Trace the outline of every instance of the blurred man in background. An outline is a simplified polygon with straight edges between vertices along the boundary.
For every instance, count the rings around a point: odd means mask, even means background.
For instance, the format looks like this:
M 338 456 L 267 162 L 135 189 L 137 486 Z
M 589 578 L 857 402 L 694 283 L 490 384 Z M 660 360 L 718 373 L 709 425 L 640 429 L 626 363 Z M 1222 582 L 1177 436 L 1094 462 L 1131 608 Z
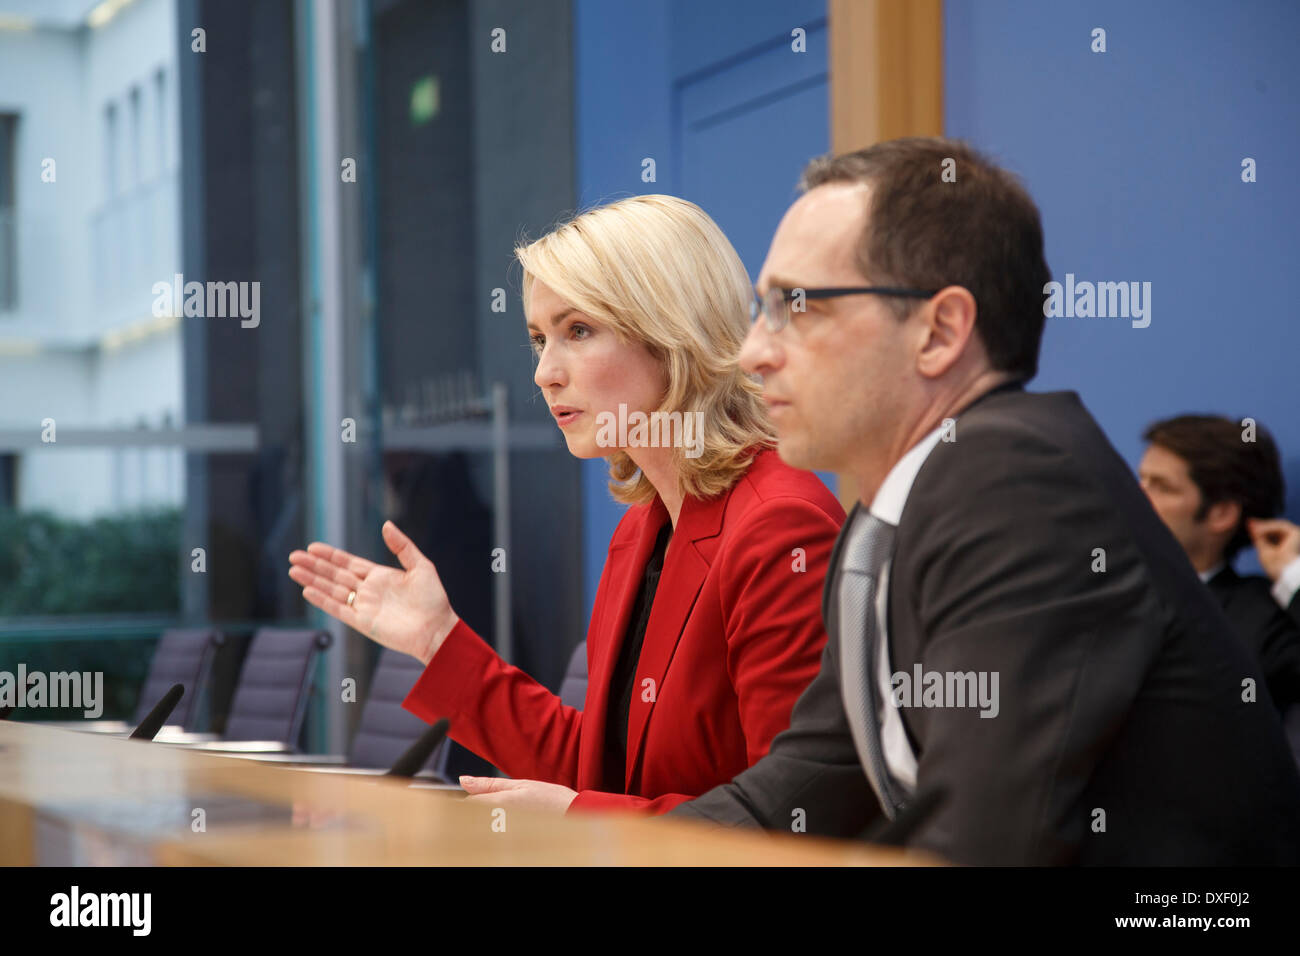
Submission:
M 1218 600 L 1235 631 L 1256 655 L 1275 706 L 1284 713 L 1300 701 L 1300 625 L 1283 610 L 1286 603 L 1274 597 L 1269 579 L 1258 575 L 1240 576 L 1232 566 L 1238 552 L 1252 543 L 1248 522 L 1272 518 L 1281 511 L 1284 499 L 1284 483 L 1276 444 L 1265 429 L 1218 416 L 1184 415 L 1151 424 L 1143 434 L 1148 446 L 1139 467 L 1140 482 L 1157 513 L 1178 539 L 1201 578 Z M 1273 531 L 1280 544 L 1268 553 L 1282 552 L 1288 537 L 1284 527 Z

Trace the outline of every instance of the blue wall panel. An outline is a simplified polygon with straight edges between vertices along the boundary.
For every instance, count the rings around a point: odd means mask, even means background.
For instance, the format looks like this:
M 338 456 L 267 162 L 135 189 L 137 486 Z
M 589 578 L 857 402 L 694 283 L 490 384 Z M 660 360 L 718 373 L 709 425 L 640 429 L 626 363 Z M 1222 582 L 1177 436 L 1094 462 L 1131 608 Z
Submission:
M 1296 272 L 1300 187 L 1293 160 L 1300 155 L 1300 71 L 1296 70 L 1300 5 L 1293 2 L 1094 2 L 1084 5 L 949 0 L 945 5 L 946 128 L 1021 172 L 1043 212 L 1049 264 L 1056 279 L 1152 282 L 1151 325 L 1141 329 L 1122 319 L 1049 318 L 1036 390 L 1076 389 L 1131 465 L 1142 456 L 1141 430 L 1150 420 L 1190 410 L 1254 417 L 1274 432 L 1287 463 L 1291 517 L 1300 516 L 1300 331 L 1291 290 Z M 1258 183 L 1245 184 L 1240 175 L 1244 156 L 1258 161 Z M 1091 53 L 1091 30 L 1106 29 L 1107 53 Z
M 715 218 L 736 246 L 752 276 L 757 273 L 778 220 L 793 197 L 795 181 L 804 161 L 829 149 L 825 0 L 655 0 L 643 3 L 574 0 L 578 193 L 582 206 L 641 193 L 669 193 L 693 200 Z M 604 461 L 584 462 L 584 571 L 588 607 L 593 600 L 611 534 L 624 510 L 608 496 Z M 791 51 L 791 31 L 805 29 L 807 52 Z M 655 159 L 656 182 L 642 182 L 642 159 Z
M 806 160 L 829 150 L 826 30 L 824 19 L 806 26 L 807 54 L 792 54 L 788 29 L 774 35 L 774 41 L 716 71 L 700 72 L 676 84 L 674 118 L 679 194 L 701 205 L 714 217 L 738 251 L 752 278 L 756 278 L 779 220 L 796 195 L 796 180 Z

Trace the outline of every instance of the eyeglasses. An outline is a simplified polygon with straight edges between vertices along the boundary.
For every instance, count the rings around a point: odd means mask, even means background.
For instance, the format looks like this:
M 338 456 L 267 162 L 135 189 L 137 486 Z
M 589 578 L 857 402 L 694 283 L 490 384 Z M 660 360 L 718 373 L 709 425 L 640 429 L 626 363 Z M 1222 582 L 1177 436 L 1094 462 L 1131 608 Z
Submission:
M 756 291 L 750 306 L 751 323 L 757 322 L 760 316 L 765 316 L 768 330 L 774 333 L 780 331 L 790 322 L 791 302 L 796 302 L 800 307 L 796 310 L 803 311 L 802 304 L 807 299 L 828 299 L 842 296 L 868 294 L 928 299 L 935 295 L 938 290 L 930 291 L 892 287 L 838 287 L 809 289 L 801 288 L 788 289 L 773 287 L 760 297 Z

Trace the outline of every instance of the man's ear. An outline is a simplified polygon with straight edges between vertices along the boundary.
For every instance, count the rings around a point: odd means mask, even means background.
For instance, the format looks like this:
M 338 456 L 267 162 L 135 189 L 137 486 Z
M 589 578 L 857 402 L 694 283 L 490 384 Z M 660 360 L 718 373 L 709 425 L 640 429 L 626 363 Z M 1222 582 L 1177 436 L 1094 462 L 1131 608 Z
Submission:
M 972 347 L 980 347 L 975 332 L 976 304 L 972 294 L 962 286 L 949 286 L 939 292 L 917 311 L 925 324 L 922 332 L 924 336 L 917 361 L 918 371 L 930 378 L 939 378 L 955 365 Z
M 1203 522 L 1208 530 L 1217 534 L 1232 533 L 1240 521 L 1242 514 L 1242 505 L 1236 501 L 1227 500 L 1214 503 L 1208 508 Z

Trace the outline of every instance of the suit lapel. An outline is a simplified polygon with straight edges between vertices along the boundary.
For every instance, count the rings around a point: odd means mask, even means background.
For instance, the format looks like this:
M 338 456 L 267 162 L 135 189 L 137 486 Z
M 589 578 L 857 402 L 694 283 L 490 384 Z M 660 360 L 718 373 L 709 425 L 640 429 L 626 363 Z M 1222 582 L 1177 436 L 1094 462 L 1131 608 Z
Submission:
M 708 501 L 687 497 L 683 502 L 677 526 L 669 543 L 636 670 L 628 723 L 628 740 L 625 785 L 629 791 L 640 758 L 653 704 L 644 698 L 652 689 L 656 699 L 661 691 L 665 675 L 711 565 L 696 543 L 718 536 L 729 493 Z M 639 585 L 646 559 L 641 557 L 636 566 L 636 580 Z M 625 619 L 619 628 L 620 643 L 627 624 Z M 647 687 L 646 679 L 654 682 Z

